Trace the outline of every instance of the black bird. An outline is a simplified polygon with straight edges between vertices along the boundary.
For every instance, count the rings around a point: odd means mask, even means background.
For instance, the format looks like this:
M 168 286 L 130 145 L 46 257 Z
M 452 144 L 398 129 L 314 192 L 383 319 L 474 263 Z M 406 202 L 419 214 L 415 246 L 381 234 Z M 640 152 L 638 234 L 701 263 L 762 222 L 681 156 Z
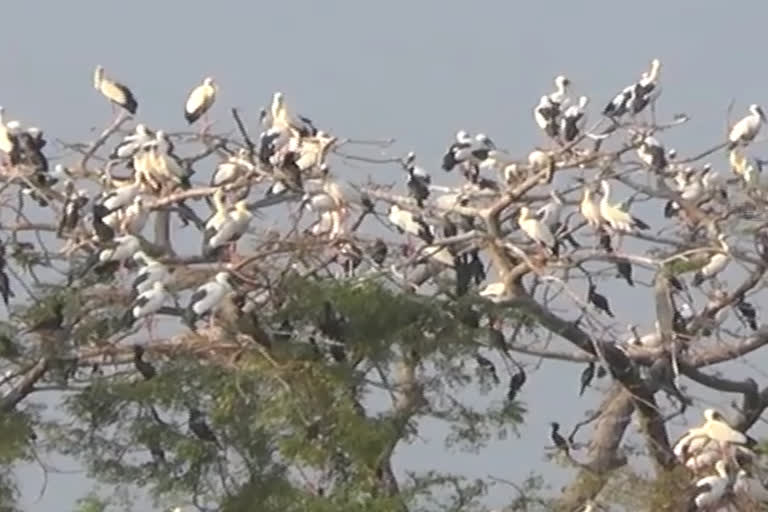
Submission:
M 479 367 L 490 374 L 495 384 L 499 385 L 500 381 L 495 367 L 491 361 L 478 353 L 475 357 L 477 363 Z
M 486 278 L 485 267 L 481 260 L 479 256 L 479 249 L 473 249 L 470 253 L 469 258 L 470 258 L 467 264 L 470 274 L 474 280 L 476 285 L 479 286 Z
M 143 359 L 145 349 L 140 345 L 136 343 L 133 347 L 133 360 L 136 370 L 142 375 L 145 380 L 150 380 L 156 376 L 157 372 L 153 365 Z
M 207 423 L 204 416 L 200 410 L 196 408 L 189 408 L 189 416 L 188 425 L 193 434 L 201 440 L 215 443 L 220 449 L 221 447 L 217 438 Z
M 455 290 L 456 297 L 462 297 L 469 291 L 469 287 L 473 276 L 470 268 L 465 256 L 456 255 L 454 258 L 454 268 L 456 281 Z
M 343 315 L 336 311 L 334 307 L 330 301 L 326 300 L 323 304 L 323 309 L 321 317 L 318 323 L 318 327 L 323 335 L 332 340 L 339 341 L 343 341 L 344 334 L 343 332 L 346 321 Z
M 508 350 L 504 334 L 494 323 L 490 323 L 492 324 L 488 328 L 488 338 L 490 346 L 496 349 L 501 351 L 502 353 L 507 354 Z
M 510 381 L 509 388 L 507 394 L 507 399 L 510 401 L 514 401 L 517 395 L 522 388 L 525 383 L 527 379 L 526 373 L 522 367 L 518 367 L 518 371 L 510 377 Z
M 386 258 L 388 252 L 388 248 L 385 242 L 381 239 L 377 238 L 374 242 L 370 248 L 370 255 L 373 260 L 377 265 L 381 266 L 384 262 Z
M 160 446 L 156 440 L 153 440 L 146 443 L 146 445 L 153 460 L 156 465 L 163 465 L 167 463 L 164 450 Z
M 587 387 L 589 387 L 595 375 L 596 367 L 595 362 L 590 362 L 581 374 L 580 379 L 580 389 L 579 396 L 582 396 Z
M 93 224 L 93 228 L 99 242 L 107 242 L 112 240 L 115 235 L 114 229 L 104 223 L 103 218 L 110 214 L 110 210 L 100 203 L 94 203 L 92 208 Z
M 449 219 L 445 219 L 443 230 L 443 236 L 446 238 L 450 238 L 458 235 L 458 228 L 455 223 L 454 223 Z
M 74 184 L 70 181 L 67 185 L 66 194 L 66 200 L 64 204 L 62 215 L 57 230 L 57 237 L 61 238 L 65 234 L 74 230 L 79 222 L 80 218 L 80 210 L 88 203 L 88 198 L 74 192 Z
M 21 333 L 22 334 L 34 333 L 49 334 L 60 329 L 64 321 L 63 310 L 64 305 L 58 301 L 53 304 L 51 314 L 42 318 L 42 319 L 32 326 Z
M 606 231 L 601 229 L 599 239 L 599 246 L 608 253 L 612 253 L 613 251 L 610 234 Z
M 621 259 L 616 262 L 616 266 L 617 270 L 619 276 L 625 279 L 628 285 L 634 286 L 632 275 L 632 266 L 630 262 L 625 259 Z
M 9 278 L 7 274 L 4 270 L 0 270 L 0 296 L 2 297 L 3 301 L 7 307 L 9 303 L 9 298 L 16 297 L 10 286 Z
M 470 157 L 471 143 L 469 140 L 464 140 L 455 142 L 451 145 L 443 156 L 442 167 L 446 172 L 452 171 L 455 166 L 465 161 Z
M 757 313 L 756 309 L 753 304 L 745 301 L 742 296 L 734 305 L 737 311 L 742 315 L 749 326 L 753 330 L 758 330 L 757 319 Z
M 479 328 L 480 320 L 480 315 L 477 310 L 470 306 L 462 305 L 464 306 L 460 306 L 456 313 L 457 320 L 466 326 L 475 329 Z
M 566 440 L 559 432 L 560 425 L 556 422 L 551 422 L 551 431 L 550 438 L 555 446 L 559 449 L 563 451 L 567 454 L 569 450 L 569 446 Z
M 678 291 L 683 291 L 684 289 L 682 282 L 675 276 L 673 275 L 667 275 L 667 278 L 670 285 Z
M 591 303 L 598 309 L 604 312 L 609 316 L 613 318 L 614 316 L 610 308 L 607 298 L 596 291 L 596 285 L 590 283 L 588 293 L 587 300 Z
M 423 204 L 430 194 L 429 186 L 431 182 L 431 178 L 428 173 L 421 168 L 416 166 L 415 161 L 415 153 L 410 151 L 403 163 L 404 168 L 408 174 L 407 184 L 409 195 L 415 199 L 418 206 L 423 209 Z

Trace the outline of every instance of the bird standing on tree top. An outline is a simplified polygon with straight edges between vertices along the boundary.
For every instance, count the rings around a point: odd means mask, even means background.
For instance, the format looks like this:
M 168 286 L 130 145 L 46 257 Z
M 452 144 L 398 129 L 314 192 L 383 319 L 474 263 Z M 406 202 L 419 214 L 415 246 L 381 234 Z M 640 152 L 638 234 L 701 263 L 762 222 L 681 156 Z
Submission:
M 138 104 L 132 92 L 127 86 L 106 77 L 104 69 L 101 65 L 97 65 L 94 72 L 94 87 L 112 103 L 121 107 L 134 116 L 138 108 Z
M 189 95 L 185 105 L 184 117 L 189 124 L 193 124 L 211 108 L 215 100 L 217 91 L 217 87 L 212 77 L 206 77 L 201 85 L 199 85 L 192 90 Z

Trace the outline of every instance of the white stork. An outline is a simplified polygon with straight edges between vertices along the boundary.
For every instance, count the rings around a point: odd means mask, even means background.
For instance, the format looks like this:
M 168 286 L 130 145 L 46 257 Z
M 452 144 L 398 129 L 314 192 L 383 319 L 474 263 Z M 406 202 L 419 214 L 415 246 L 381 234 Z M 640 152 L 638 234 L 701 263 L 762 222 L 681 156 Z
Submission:
M 602 221 L 598 207 L 592 199 L 592 192 L 588 185 L 583 188 L 583 197 L 580 203 L 580 212 L 589 226 L 596 229 L 600 228 Z
M 149 211 L 144 208 L 144 200 L 140 195 L 135 197 L 133 202 L 124 210 L 120 224 L 121 228 L 124 233 L 139 234 L 143 229 L 148 219 Z
M 242 200 L 235 203 L 234 208 L 215 231 L 208 241 L 207 247 L 210 251 L 215 250 L 228 244 L 237 241 L 247 230 L 250 224 L 253 214 L 248 210 L 246 201 Z
M 721 250 L 711 255 L 707 263 L 694 274 L 693 281 L 693 286 L 700 286 L 705 280 L 712 279 L 725 269 L 730 259 L 729 252 L 729 247 L 725 240 L 726 236 L 725 233 L 719 233 L 717 240 Z
M 565 142 L 571 142 L 575 140 L 582 131 L 585 121 L 586 123 L 585 110 L 590 98 L 584 96 L 580 96 L 578 104 L 569 106 L 563 113 L 560 122 L 560 132 Z
M 426 223 L 422 218 L 406 210 L 401 209 L 397 204 L 392 204 L 389 211 L 388 218 L 391 223 L 396 226 L 399 231 L 411 234 L 419 237 L 429 244 L 433 243 L 434 239 L 434 228 Z
M 110 79 L 105 74 L 104 69 L 101 65 L 97 65 L 93 77 L 94 88 L 100 92 L 112 103 L 119 106 L 129 112 L 130 114 L 135 115 L 138 107 L 138 104 L 133 94 L 128 87 L 120 83 Z
M 728 148 L 733 149 L 739 145 L 747 146 L 757 135 L 761 128 L 762 124 L 766 119 L 765 115 L 761 107 L 755 103 L 749 106 L 749 114 L 736 123 L 730 131 L 728 139 L 730 144 Z
M 192 90 L 189 95 L 185 105 L 184 116 L 189 125 L 194 123 L 209 110 L 214 103 L 217 91 L 217 87 L 212 77 L 206 77 L 201 85 L 199 85 Z
M 137 293 L 142 293 L 150 289 L 155 282 L 166 282 L 171 275 L 167 266 L 159 261 L 152 258 L 141 250 L 134 254 L 133 259 L 138 262 L 140 261 L 144 264 L 139 270 L 132 284 Z
M 123 321 L 125 326 L 130 327 L 137 320 L 157 312 L 163 305 L 169 297 L 164 285 L 162 281 L 157 281 L 152 284 L 151 288 L 139 294 L 132 306 L 125 314 Z
M 632 216 L 621 208 L 620 204 L 610 204 L 610 184 L 606 181 L 602 179 L 601 184 L 603 194 L 599 204 L 599 210 L 601 218 L 615 231 L 631 233 L 634 228 L 645 230 L 649 229 L 649 226 L 641 220 Z
M 548 226 L 547 226 L 532 216 L 530 210 L 527 206 L 522 206 L 519 212 L 518 223 L 520 227 L 527 236 L 538 244 L 550 250 L 556 257 L 558 251 L 556 240 Z
M 192 295 L 188 307 L 188 313 L 191 317 L 192 323 L 198 318 L 203 316 L 213 311 L 218 305 L 233 289 L 229 281 L 229 274 L 226 272 L 218 272 L 213 280 L 199 287 Z
M 106 248 L 101 251 L 99 255 L 99 262 L 122 262 L 132 257 L 141 247 L 139 239 L 131 234 L 115 237 L 113 241 L 117 244 L 114 247 Z
M 730 478 L 727 471 L 725 460 L 718 460 L 715 465 L 716 475 L 707 476 L 696 481 L 695 486 L 695 493 L 692 499 L 691 505 L 701 509 L 717 504 L 725 494 L 728 489 L 730 482 Z

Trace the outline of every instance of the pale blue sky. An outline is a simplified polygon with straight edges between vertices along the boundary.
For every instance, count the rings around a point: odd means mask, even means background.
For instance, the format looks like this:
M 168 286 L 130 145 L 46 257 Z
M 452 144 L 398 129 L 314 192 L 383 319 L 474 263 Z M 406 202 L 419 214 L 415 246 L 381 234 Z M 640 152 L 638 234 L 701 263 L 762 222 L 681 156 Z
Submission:
M 240 106 L 252 122 L 276 89 L 284 91 L 291 104 L 325 128 L 343 137 L 397 137 L 399 151 L 416 150 L 422 166 L 435 169 L 436 182 L 444 178 L 436 172 L 441 154 L 457 129 L 485 132 L 514 153 L 525 155 L 532 145 L 544 142 L 531 119 L 531 109 L 559 72 L 571 77 L 575 93 L 591 96 L 593 117 L 618 90 L 637 78 L 653 57 L 661 58 L 663 91 L 658 110 L 667 115 L 684 110 L 693 117 L 688 127 L 663 140 L 685 155 L 723 138 L 725 109 L 733 97 L 739 114 L 752 102 L 768 104 L 768 68 L 763 64 L 768 3 L 677 1 L 614 2 L 406 1 L 184 2 L 135 0 L 131 2 L 6 2 L 3 12 L 0 101 L 10 118 L 44 128 L 50 139 L 82 140 L 94 126 L 100 129 L 112 116 L 109 106 L 91 87 L 91 72 L 97 63 L 132 88 L 139 101 L 139 120 L 170 131 L 183 128 L 182 108 L 187 92 L 206 75 L 215 76 L 221 89 L 213 115 L 220 128 L 230 129 L 229 106 Z M 547 363 L 530 380 L 521 397 L 531 409 L 524 441 L 512 438 L 478 454 L 459 455 L 435 443 L 401 452 L 397 469 L 467 469 L 471 476 L 495 475 L 515 481 L 532 469 L 551 476 L 559 486 L 563 475 L 543 459 L 541 449 L 547 442 L 543 426 L 553 418 L 570 425 L 596 404 L 597 392 L 575 401 L 579 367 Z M 52 476 L 43 501 L 28 505 L 28 510 L 59 512 L 90 489 L 83 476 Z M 650 318 L 651 301 L 647 289 L 607 286 L 623 324 L 637 313 L 641 324 Z M 363 182 L 369 173 L 389 182 L 400 176 L 393 168 L 373 167 L 344 175 Z M 39 470 L 20 471 L 28 500 L 39 490 Z M 508 489 L 495 488 L 488 503 L 503 503 Z

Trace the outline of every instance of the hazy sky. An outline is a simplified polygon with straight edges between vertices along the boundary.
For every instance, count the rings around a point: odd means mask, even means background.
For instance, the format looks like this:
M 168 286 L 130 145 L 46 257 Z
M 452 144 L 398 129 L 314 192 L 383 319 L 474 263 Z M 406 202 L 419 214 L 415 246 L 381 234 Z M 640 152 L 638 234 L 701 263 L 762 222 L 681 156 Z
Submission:
M 139 99 L 139 120 L 170 132 L 183 128 L 182 108 L 187 92 L 205 76 L 215 76 L 221 89 L 213 114 L 219 129 L 231 129 L 228 107 L 240 106 L 252 122 L 276 89 L 284 91 L 290 103 L 324 128 L 342 137 L 397 137 L 397 151 L 417 150 L 421 165 L 432 169 L 439 183 L 438 159 L 457 129 L 485 132 L 515 154 L 525 155 L 532 145 L 545 143 L 530 117 L 538 98 L 551 89 L 551 79 L 562 72 L 572 79 L 575 94 L 589 95 L 593 116 L 621 88 L 637 78 L 654 56 L 662 59 L 663 94 L 658 107 L 663 117 L 686 111 L 693 119 L 687 127 L 663 139 L 686 155 L 723 139 L 727 104 L 733 97 L 738 116 L 753 102 L 767 104 L 768 69 L 764 64 L 766 2 L 649 1 L 638 3 L 607 1 L 576 2 L 334 1 L 256 2 L 230 1 L 191 3 L 136 0 L 129 2 L 6 2 L 3 13 L 0 101 L 9 117 L 45 129 L 49 139 L 82 140 L 94 126 L 101 129 L 112 116 L 109 106 L 92 88 L 91 75 L 95 64 L 103 64 L 109 74 L 130 86 Z M 542 458 L 542 447 L 548 443 L 543 427 L 554 418 L 569 426 L 598 402 L 595 391 L 577 402 L 575 388 L 581 367 L 545 363 L 521 395 L 531 411 L 524 429 L 525 442 L 513 437 L 477 454 L 457 454 L 436 442 L 400 451 L 396 469 L 465 469 L 470 476 L 494 475 L 516 481 L 532 469 L 553 477 L 553 484 L 560 486 L 563 474 Z M 31 505 L 40 485 L 40 470 L 21 470 L 28 510 L 60 512 L 91 488 L 83 475 L 52 475 L 43 501 Z M 651 318 L 650 292 L 641 286 L 629 293 L 624 285 L 607 286 L 623 324 L 637 312 L 641 326 Z M 391 183 L 398 169 L 378 166 L 341 172 L 352 179 L 364 182 L 369 174 Z M 510 491 L 500 487 L 493 490 L 488 503 L 502 504 Z

